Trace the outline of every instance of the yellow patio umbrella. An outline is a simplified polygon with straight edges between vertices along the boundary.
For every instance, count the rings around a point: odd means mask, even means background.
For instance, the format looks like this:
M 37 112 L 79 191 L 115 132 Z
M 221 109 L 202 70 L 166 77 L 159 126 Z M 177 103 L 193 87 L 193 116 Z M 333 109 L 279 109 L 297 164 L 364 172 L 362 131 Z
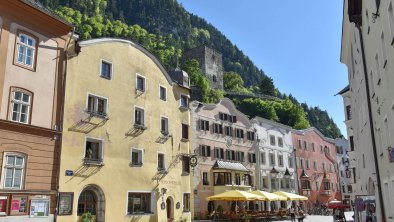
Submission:
M 287 198 L 282 196 L 267 192 L 259 190 L 254 190 L 256 191 L 252 191 L 251 193 L 257 195 L 262 196 L 264 201 L 279 201 L 281 200 L 286 201 L 287 199 Z
M 265 199 L 261 196 L 247 192 L 248 191 L 232 190 L 228 190 L 230 191 L 223 192 L 223 193 L 212 196 L 206 198 L 207 201 L 251 201 L 261 200 Z
M 288 198 L 286 199 L 289 200 L 300 200 L 305 201 L 303 200 L 308 200 L 308 198 L 307 197 L 295 194 L 281 191 L 276 191 L 278 192 L 274 192 L 274 194 Z

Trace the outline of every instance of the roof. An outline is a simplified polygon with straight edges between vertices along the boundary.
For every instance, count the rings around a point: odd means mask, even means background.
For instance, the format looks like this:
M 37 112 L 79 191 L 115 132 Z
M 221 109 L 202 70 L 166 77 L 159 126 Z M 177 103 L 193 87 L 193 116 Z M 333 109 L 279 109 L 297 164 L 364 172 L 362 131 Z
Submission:
M 65 24 L 71 27 L 73 27 L 73 24 L 70 23 L 58 16 L 51 10 L 47 8 L 40 3 L 34 0 L 19 0 L 22 2 L 36 9 L 53 18 L 59 21 L 60 22 Z
M 316 128 L 314 127 L 310 127 L 310 128 L 299 130 L 292 130 L 292 133 L 300 135 L 305 135 L 305 133 L 310 132 L 314 132 L 318 134 L 321 138 L 327 142 L 334 143 L 335 143 L 335 139 L 326 137 Z
M 350 85 L 347 85 L 347 86 L 337 93 L 336 95 L 341 95 L 346 92 L 350 90 Z
M 240 171 L 249 171 L 242 163 L 236 162 L 232 162 L 217 160 L 214 165 L 213 168 L 216 169 L 224 169 Z
M 281 124 L 281 123 L 270 120 L 257 116 L 255 117 L 250 121 L 260 123 L 264 123 L 279 127 L 289 130 L 292 130 L 292 127 L 284 124 Z

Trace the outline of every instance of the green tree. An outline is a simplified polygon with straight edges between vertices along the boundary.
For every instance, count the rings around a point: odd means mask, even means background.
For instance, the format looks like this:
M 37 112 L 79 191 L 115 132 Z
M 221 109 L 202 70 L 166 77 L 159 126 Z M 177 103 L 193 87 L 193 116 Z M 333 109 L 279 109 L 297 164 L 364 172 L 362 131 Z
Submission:
M 243 88 L 244 88 L 244 82 L 240 75 L 238 73 L 231 71 L 229 72 L 225 72 L 223 77 L 223 81 L 224 89 L 227 90 L 234 91 L 238 91 Z
M 264 76 L 261 81 L 260 86 L 261 93 L 266 95 L 275 96 L 276 96 L 276 92 L 274 84 L 273 79 L 267 76 Z

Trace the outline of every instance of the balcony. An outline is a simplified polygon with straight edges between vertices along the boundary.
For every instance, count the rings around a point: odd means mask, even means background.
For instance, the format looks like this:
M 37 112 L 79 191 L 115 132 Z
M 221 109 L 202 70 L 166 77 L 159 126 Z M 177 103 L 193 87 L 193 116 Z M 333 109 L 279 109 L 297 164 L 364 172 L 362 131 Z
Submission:
M 311 190 L 309 189 L 303 189 L 301 193 L 301 195 L 307 196 L 311 196 Z
M 330 196 L 331 194 L 331 190 L 323 190 L 325 191 L 321 191 L 320 194 L 321 195 L 326 196 Z
M 229 190 L 236 190 L 249 191 L 251 190 L 251 186 L 249 185 L 242 185 L 244 184 L 238 185 L 234 184 L 232 185 L 226 184 L 228 185 L 215 185 L 214 188 L 214 195 L 222 193 Z
M 108 114 L 104 112 L 98 112 L 91 110 L 87 109 L 89 110 L 86 110 L 86 114 L 87 112 L 90 116 L 99 118 L 104 119 L 109 119 Z
M 100 159 L 89 158 L 85 158 L 83 159 L 84 165 L 89 165 L 102 166 L 104 165 L 103 161 L 104 160 L 100 158 Z

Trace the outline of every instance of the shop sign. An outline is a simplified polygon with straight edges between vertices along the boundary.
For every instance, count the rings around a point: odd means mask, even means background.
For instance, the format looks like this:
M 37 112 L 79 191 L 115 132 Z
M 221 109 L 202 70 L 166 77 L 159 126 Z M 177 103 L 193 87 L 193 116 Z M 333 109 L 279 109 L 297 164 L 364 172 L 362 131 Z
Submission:
M 390 162 L 394 162 L 394 147 L 390 147 L 388 148 L 389 154 L 389 160 Z
M 73 176 L 74 174 L 75 173 L 71 170 L 66 170 L 65 172 L 65 176 Z

